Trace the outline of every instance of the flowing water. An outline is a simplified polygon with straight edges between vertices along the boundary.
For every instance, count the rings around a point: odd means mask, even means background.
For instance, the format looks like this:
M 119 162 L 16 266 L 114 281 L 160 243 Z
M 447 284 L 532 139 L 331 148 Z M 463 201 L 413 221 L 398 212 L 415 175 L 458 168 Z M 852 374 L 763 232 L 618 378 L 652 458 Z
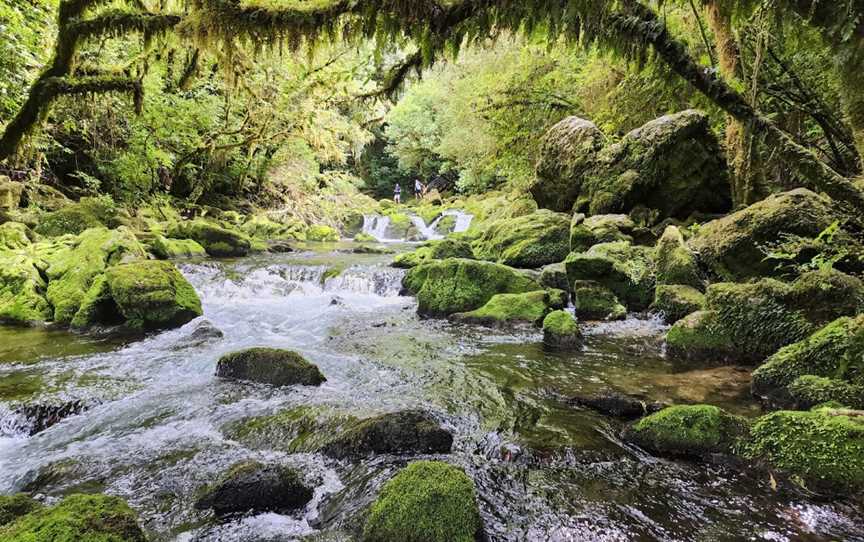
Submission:
M 327 405 L 363 416 L 411 407 L 428 408 L 455 434 L 453 454 L 436 457 L 463 467 L 475 481 L 487 536 L 492 541 L 553 540 L 770 540 L 864 540 L 864 515 L 851 504 L 814 502 L 799 496 L 774 493 L 768 480 L 726 467 L 652 458 L 618 441 L 621 423 L 568 405 L 565 399 L 576 393 L 612 388 L 654 400 L 674 402 L 710 402 L 750 416 L 759 410 L 747 397 L 748 371 L 742 368 L 695 369 L 677 366 L 663 357 L 660 339 L 664 329 L 657 320 L 632 318 L 620 323 L 588 325 L 585 350 L 568 354 L 546 352 L 536 329 L 497 331 L 417 318 L 414 299 L 398 296 L 402 273 L 387 266 L 390 256 L 350 254 L 350 244 L 327 251 L 254 257 L 241 260 L 187 262 L 179 266 L 201 295 L 206 320 L 225 334 L 207 341 L 190 337 L 202 320 L 136 341 L 88 337 L 48 331 L 2 329 L 0 339 L 0 418 L 0 493 L 28 489 L 52 498 L 74 491 L 102 491 L 124 497 L 139 513 L 153 540 L 212 541 L 349 540 L 380 485 L 411 458 L 383 456 L 356 462 L 328 460 L 319 455 L 250 450 L 226 437 L 221 428 L 234 420 L 300 405 Z M 219 524 L 192 507 L 196 491 L 239 460 L 251 458 L 297 466 L 316 488 L 314 500 L 293 515 L 262 514 Z M 214 376 L 216 361 L 223 354 L 256 345 L 296 349 L 319 366 L 328 379 L 320 388 L 275 388 L 220 380 Z M 47 400 L 86 399 L 89 408 L 30 437 L 15 429 L 10 408 L 28 392 Z M 333 268 L 344 270 L 331 278 Z
M 451 233 L 460 233 L 468 230 L 474 216 L 459 210 L 449 209 L 444 211 L 427 226 L 422 217 L 412 214 L 407 215 L 416 230 L 416 238 L 422 241 L 439 240 Z M 364 215 L 362 232 L 369 235 L 382 242 L 404 242 L 403 238 L 395 234 L 391 227 L 391 219 L 385 215 Z M 454 219 L 448 222 L 449 217 Z

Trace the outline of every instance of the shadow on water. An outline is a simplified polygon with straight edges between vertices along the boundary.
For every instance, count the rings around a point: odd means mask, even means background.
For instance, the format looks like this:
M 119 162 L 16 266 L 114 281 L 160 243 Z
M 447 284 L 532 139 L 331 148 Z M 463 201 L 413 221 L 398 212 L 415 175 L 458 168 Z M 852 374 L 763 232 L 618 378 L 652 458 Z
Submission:
M 547 352 L 536 329 L 490 330 L 416 318 L 414 300 L 397 296 L 402 272 L 385 266 L 391 256 L 348 254 L 349 245 L 336 245 L 320 251 L 219 262 L 185 263 L 180 268 L 201 294 L 206 318 L 226 334 L 220 341 L 189 342 L 197 322 L 123 346 L 72 335 L 40 335 L 32 330 L 1 329 L 9 343 L 42 340 L 56 350 L 1 351 L 18 373 L 0 372 L 0 403 L 9 403 L 8 391 L 48 386 L 67 394 L 99 396 L 100 403 L 31 437 L 0 437 L 0 492 L 26 489 L 55 497 L 73 491 L 105 491 L 128 499 L 155 540 L 209 541 L 354 540 L 376 491 L 399 468 L 414 458 L 382 456 L 356 462 L 332 461 L 318 455 L 251 449 L 229 439 L 221 429 L 234 421 L 299 405 L 321 405 L 363 416 L 414 406 L 432 410 L 455 435 L 454 453 L 437 458 L 463 466 L 476 483 L 489 540 L 864 540 L 864 516 L 849 503 L 824 504 L 773 492 L 768 481 L 727 466 L 655 459 L 617 440 L 624 423 L 567 405 L 573 395 L 611 390 L 667 403 L 710 402 L 749 416 L 759 411 L 748 395 L 749 373 L 746 368 L 679 368 L 664 358 L 660 341 L 664 328 L 657 321 L 640 319 L 588 326 L 585 349 L 572 353 Z M 219 524 L 192 507 L 196 492 L 238 460 L 251 458 L 297 466 L 316 489 L 312 503 L 292 515 L 261 514 Z M 274 388 L 221 381 L 213 376 L 219 355 L 250 346 L 294 348 L 319 366 L 329 380 L 319 388 Z

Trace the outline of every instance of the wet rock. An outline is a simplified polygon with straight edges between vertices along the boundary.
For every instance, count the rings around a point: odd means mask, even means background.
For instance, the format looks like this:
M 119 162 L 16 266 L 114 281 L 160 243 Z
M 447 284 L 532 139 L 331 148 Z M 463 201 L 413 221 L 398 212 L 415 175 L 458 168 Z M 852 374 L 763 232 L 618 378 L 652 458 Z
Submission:
M 668 226 L 658 242 L 653 254 L 656 270 L 656 280 L 658 285 L 685 285 L 703 291 L 706 283 L 701 278 L 695 254 L 686 245 L 679 229 L 674 226 Z
M 539 210 L 531 214 L 511 219 L 498 220 L 487 229 L 480 238 L 473 243 L 472 247 L 477 258 L 519 268 L 539 268 L 545 265 L 560 262 L 566 257 L 569 251 L 569 236 L 570 216 L 545 210 Z
M 273 512 L 282 513 L 302 507 L 312 499 L 313 491 L 305 485 L 300 474 L 295 470 L 284 466 L 268 465 L 252 461 L 237 463 L 216 482 L 202 490 L 195 504 L 198 510 L 211 509 L 218 517 L 234 514 Z
M 0 495 L 0 527 L 8 524 L 20 517 L 40 509 L 42 504 L 23 493 L 9 495 Z
M 224 333 L 207 320 L 202 320 L 200 323 L 199 321 L 190 334 L 180 341 L 175 347 L 175 349 L 196 348 L 219 340 L 224 337 Z
M 702 362 L 728 362 L 737 360 L 739 351 L 731 337 L 722 325 L 716 311 L 697 311 L 686 316 L 675 323 L 666 334 L 666 341 L 667 353 L 670 358 L 678 360 Z
M 223 378 L 249 381 L 279 386 L 302 385 L 317 386 L 326 381 L 317 366 L 308 362 L 299 354 L 293 351 L 268 348 L 253 348 L 242 351 L 228 354 L 219 359 L 217 364 L 216 375 Z
M 572 216 L 570 231 L 570 251 L 575 252 L 585 252 L 596 244 L 623 241 L 630 243 L 634 241 L 632 234 L 636 228 L 636 224 L 629 216 L 622 214 L 598 215 L 587 217 L 582 213 L 577 213 Z
M 605 415 L 623 419 L 634 419 L 658 412 L 667 406 L 661 403 L 648 401 L 611 391 L 602 393 L 573 396 L 569 401 L 573 405 L 594 410 Z
M 360 246 L 352 248 L 351 252 L 355 254 L 362 254 L 381 255 L 392 254 L 395 252 L 393 250 L 381 247 L 369 246 Z
M 482 307 L 496 294 L 505 293 L 523 293 L 540 289 L 537 283 L 516 270 L 503 265 L 466 259 L 452 258 L 423 264 L 409 270 L 402 281 L 405 290 L 416 295 L 418 302 L 418 313 L 425 316 L 439 317 L 460 312 L 466 312 Z
M 800 410 L 808 410 L 818 405 L 833 403 L 854 409 L 864 409 L 864 385 L 851 383 L 840 379 L 809 375 L 805 375 L 797 378 L 790 383 L 786 389 L 789 398 L 794 408 Z
M 287 241 L 269 241 L 267 244 L 267 251 L 278 254 L 285 253 L 290 253 L 295 251 L 291 243 Z
M 563 262 L 548 265 L 543 267 L 538 280 L 540 285 L 545 288 L 555 288 L 569 293 L 571 289 L 566 273 L 566 269 Z
M 0 529 L 0 537 L 6 542 L 57 541 L 101 541 L 146 542 L 146 537 L 137 522 L 137 514 L 119 497 L 103 495 L 71 495 L 66 497 L 55 506 L 37 509 Z
M 575 318 L 570 313 L 563 310 L 557 310 L 548 314 L 543 320 L 542 325 L 544 338 L 543 339 L 544 345 L 551 348 L 564 350 L 571 349 L 580 349 L 582 345 L 583 337 Z
M 379 495 L 371 507 L 363 530 L 363 539 L 368 541 L 389 542 L 467 542 L 481 539 L 483 526 L 476 501 L 476 492 L 473 482 L 461 469 L 441 462 L 427 461 L 412 462 L 383 486 Z
M 688 315 L 701 310 L 705 309 L 705 296 L 693 287 L 684 285 L 658 285 L 655 291 L 655 298 L 650 309 L 662 315 L 665 321 L 671 325 Z
M 748 425 L 745 419 L 728 413 L 720 408 L 709 405 L 692 405 L 667 407 L 638 421 L 627 428 L 623 435 L 624 439 L 652 453 L 663 455 L 695 457 L 702 457 L 714 454 L 731 454 L 748 432 Z
M 627 310 L 612 291 L 597 282 L 580 280 L 572 282 L 572 293 L 576 316 L 581 319 L 588 320 L 622 320 L 626 318 Z
M 462 240 L 448 239 L 427 242 L 422 246 L 411 252 L 398 255 L 393 261 L 392 266 L 398 268 L 409 269 L 421 264 L 436 260 L 442 260 L 450 258 L 459 258 L 474 259 L 474 254 L 470 244 Z
M 577 281 L 593 281 L 609 289 L 629 310 L 638 311 L 646 309 L 653 299 L 655 278 L 653 264 L 650 257 L 650 249 L 632 245 L 623 241 L 597 244 L 584 253 L 571 253 L 565 260 L 566 271 L 571 284 Z
M 206 255 L 205 249 L 198 243 L 191 239 L 170 239 L 157 234 L 150 244 L 150 250 L 158 259 L 172 259 L 193 257 Z
M 522 323 L 540 326 L 545 317 L 552 309 L 549 292 L 542 290 L 537 291 L 517 294 L 496 294 L 483 306 L 475 310 L 451 315 L 451 320 L 464 323 L 491 326 L 503 326 Z
M 584 175 L 593 167 L 597 154 L 605 144 L 605 138 L 601 131 L 590 121 L 573 116 L 565 119 L 555 125 L 545 134 L 541 143 L 540 155 L 536 168 L 535 180 L 530 189 L 531 195 L 540 207 L 560 212 L 570 212 L 580 193 Z
M 24 431 L 31 436 L 42 431 L 71 416 L 77 415 L 92 407 L 95 403 L 81 399 L 68 400 L 70 401 L 48 403 L 43 402 L 20 405 L 13 408 L 13 412 L 24 421 L 18 429 Z
M 346 428 L 344 432 L 328 441 L 319 451 L 333 458 L 359 457 L 384 454 L 414 454 L 447 453 L 451 451 L 453 438 L 452 434 L 441 427 L 437 420 L 428 413 L 421 410 L 403 410 L 357 421 Z
M 244 234 L 234 229 L 230 229 L 204 219 L 198 219 L 188 222 L 181 222 L 168 232 L 168 237 L 176 239 L 192 239 L 201 245 L 211 257 L 238 257 L 245 256 L 250 252 L 252 244 L 250 239 Z
M 329 226 L 323 225 L 311 225 L 306 232 L 306 240 L 316 242 L 334 242 L 339 241 L 340 237 L 338 231 Z

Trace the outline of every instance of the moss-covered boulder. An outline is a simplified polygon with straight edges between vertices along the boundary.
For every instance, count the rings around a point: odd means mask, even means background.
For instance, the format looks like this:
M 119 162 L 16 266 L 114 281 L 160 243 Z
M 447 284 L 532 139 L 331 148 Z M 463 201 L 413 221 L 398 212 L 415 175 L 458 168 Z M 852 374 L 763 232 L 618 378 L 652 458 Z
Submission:
M 273 512 L 284 513 L 302 507 L 312 499 L 313 490 L 306 486 L 301 475 L 295 470 L 285 466 L 264 464 L 253 461 L 245 461 L 234 465 L 215 482 L 201 490 L 195 503 L 196 508 L 202 510 L 211 509 L 218 516 L 234 514 Z
M 704 291 L 705 284 L 700 275 L 695 254 L 687 247 L 680 231 L 676 226 L 667 226 L 655 247 L 653 256 L 655 264 L 657 285 L 685 285 Z
M 5 542 L 40 542 L 44 541 L 57 542 L 146 542 L 146 537 L 137 522 L 137 516 L 129 506 L 119 497 L 100 495 L 70 495 L 53 507 L 38 509 L 0 528 L 0 538 Z
M 247 219 L 239 228 L 248 236 L 254 239 L 269 241 L 287 241 L 304 240 L 306 225 L 301 221 L 294 219 L 290 219 L 284 222 L 274 220 L 263 214 L 255 214 Z
M 235 229 L 230 229 L 204 219 L 197 219 L 189 222 L 181 222 L 169 230 L 167 236 L 176 239 L 191 239 L 203 246 L 209 256 L 218 257 L 238 257 L 245 256 L 251 251 L 251 241 L 246 235 Z
M 570 218 L 566 215 L 546 210 L 539 210 L 531 214 L 508 220 L 499 220 L 492 224 L 472 246 L 477 258 L 492 261 L 519 268 L 538 268 L 545 265 L 562 261 L 569 251 L 569 228 Z
M 375 237 L 370 234 L 365 233 L 361 232 L 362 233 L 357 233 L 354 237 L 354 241 L 362 243 L 373 243 L 379 241 Z
M 326 225 L 311 225 L 306 231 L 306 240 L 316 242 L 335 242 L 340 240 L 339 232 L 335 229 Z
M 545 317 L 552 309 L 549 292 L 542 290 L 537 291 L 515 294 L 496 294 L 483 306 L 472 311 L 450 315 L 452 320 L 465 323 L 492 326 L 503 326 L 522 323 L 540 326 Z
M 759 461 L 792 477 L 795 481 L 811 490 L 830 495 L 854 493 L 864 490 L 864 417 L 840 409 L 818 408 L 810 412 L 780 411 L 768 414 L 757 419 L 751 429 L 751 435 L 743 449 L 743 456 Z
M 548 314 L 544 319 L 542 324 L 544 345 L 556 349 L 576 349 L 581 348 L 583 339 L 581 331 L 578 324 L 573 315 L 566 311 L 562 310 L 556 310 Z
M 12 181 L 6 176 L 0 175 L 0 210 L 10 210 L 17 209 L 21 202 L 22 195 L 24 192 L 24 187 L 21 183 Z
M 688 315 L 705 308 L 705 296 L 696 289 L 690 286 L 678 285 L 658 285 L 655 291 L 655 299 L 651 306 L 652 311 L 659 313 L 667 323 L 673 324 Z
M 658 118 L 627 134 L 620 142 L 606 147 L 599 152 L 593 166 L 583 179 L 576 209 L 591 214 L 626 213 L 638 205 L 656 210 L 660 218 L 670 217 L 685 218 L 697 211 L 708 213 L 726 212 L 731 206 L 731 200 L 726 161 L 706 114 L 692 109 Z
M 36 253 L 28 251 L 1 251 L 0 256 L 0 323 L 7 323 L 23 325 L 51 320 L 54 312 L 45 295 L 47 283 L 42 273 L 46 264 Z
M 792 405 L 795 409 L 808 410 L 818 405 L 829 403 L 834 403 L 855 409 L 864 409 L 864 384 L 853 384 L 843 380 L 812 375 L 805 375 L 797 378 L 790 383 L 787 388 L 787 393 Z
M 827 199 L 809 190 L 801 188 L 791 191 L 771 196 L 744 209 L 703 225 L 689 242 L 689 246 L 697 253 L 700 260 L 714 276 L 726 281 L 736 281 L 775 274 L 777 262 L 766 259 L 765 247 L 789 235 L 814 238 L 841 217 L 835 206 Z
M 628 309 L 621 303 L 613 292 L 598 282 L 592 281 L 576 280 L 571 285 L 573 302 L 576 316 L 585 320 L 605 320 L 610 321 L 626 319 Z
M 106 227 L 96 216 L 77 205 L 71 205 L 53 212 L 43 215 L 35 229 L 38 234 L 48 237 L 53 237 L 67 234 L 71 234 L 75 235 L 83 233 L 86 229 Z
M 317 366 L 309 362 L 298 353 L 288 350 L 269 348 L 253 348 L 228 354 L 220 358 L 217 363 L 216 375 L 223 378 L 249 381 L 279 386 L 302 385 L 317 386 L 326 381 Z
M 423 264 L 408 271 L 403 280 L 403 286 L 407 291 L 416 295 L 418 302 L 418 313 L 425 316 L 441 317 L 460 312 L 466 312 L 482 307 L 497 293 L 522 293 L 539 290 L 539 286 L 535 281 L 516 270 L 500 264 L 457 258 L 451 258 Z
M 21 249 L 32 244 L 36 237 L 27 225 L 16 222 L 6 222 L 0 225 L 0 251 Z
M 157 234 L 149 244 L 150 252 L 159 259 L 173 259 L 195 257 L 205 256 L 207 254 L 204 248 L 197 242 L 191 239 L 171 239 Z
M 625 440 L 636 444 L 652 453 L 672 456 L 701 457 L 713 454 L 732 454 L 748 431 L 748 424 L 745 419 L 731 414 L 715 406 L 707 405 L 685 405 L 665 408 L 638 421 L 626 429 L 624 433 Z
M 408 269 L 430 261 L 451 258 L 459 258 L 474 259 L 474 254 L 470 244 L 464 241 L 455 239 L 442 239 L 428 242 L 411 252 L 401 254 L 395 257 L 392 266 L 399 268 Z
M 774 354 L 752 373 L 752 390 L 755 395 L 782 404 L 792 401 L 786 388 L 800 377 L 810 375 L 846 381 L 858 385 L 864 385 L 864 314 L 856 317 L 842 317 L 830 323 L 806 338 L 781 349 Z
M 343 433 L 359 421 L 354 415 L 327 407 L 304 405 L 283 410 L 271 415 L 259 416 L 244 419 L 225 425 L 222 429 L 228 438 L 235 440 L 252 449 L 275 450 L 291 453 L 316 453 L 335 436 Z
M 630 310 L 638 311 L 646 309 L 654 298 L 654 270 L 650 255 L 650 249 L 646 247 L 634 246 L 624 241 L 617 242 L 596 244 L 585 253 L 572 253 L 564 260 L 568 278 L 571 284 L 581 281 L 594 281 L 609 289 Z
M 541 143 L 539 158 L 536 167 L 535 179 L 530 188 L 530 192 L 539 207 L 561 212 L 570 212 L 580 193 L 584 174 L 593 166 L 597 154 L 604 145 L 605 138 L 601 131 L 590 121 L 573 116 L 566 118 L 554 126 L 545 134 Z
M 563 262 L 548 265 L 543 267 L 538 280 L 541 286 L 545 288 L 552 288 L 564 291 L 570 293 L 571 287 L 566 273 L 566 269 Z
M 335 458 L 359 457 L 384 454 L 418 454 L 449 453 L 452 447 L 453 437 L 450 432 L 442 428 L 439 422 L 427 412 L 420 410 L 403 410 L 360 420 L 347 425 L 342 433 L 331 437 L 318 451 Z
M 596 215 L 587 217 L 582 213 L 577 213 L 572 216 L 570 231 L 570 251 L 575 252 L 585 252 L 596 244 L 620 241 L 633 242 L 632 234 L 636 228 L 636 224 L 629 216 L 622 214 Z
M 476 501 L 476 491 L 472 481 L 461 469 L 441 462 L 419 461 L 411 463 L 383 486 L 379 495 L 371 507 L 363 532 L 363 541 L 368 542 L 473 542 L 480 539 L 483 527 Z
M 670 358 L 679 360 L 716 363 L 737 361 L 739 350 L 735 343 L 720 322 L 716 311 L 703 311 L 692 312 L 679 320 L 670 328 L 665 337 L 667 353 Z
M 122 227 L 115 230 L 96 228 L 88 230 L 76 238 L 72 244 L 58 251 L 48 259 L 49 265 L 45 271 L 49 281 L 46 297 L 54 309 L 53 321 L 69 325 L 77 314 L 95 282 L 104 272 L 110 266 L 148 258 L 145 249 L 129 229 Z
M 42 504 L 35 500 L 27 494 L 21 493 L 10 495 L 0 495 L 0 527 L 8 524 L 20 517 L 42 508 Z

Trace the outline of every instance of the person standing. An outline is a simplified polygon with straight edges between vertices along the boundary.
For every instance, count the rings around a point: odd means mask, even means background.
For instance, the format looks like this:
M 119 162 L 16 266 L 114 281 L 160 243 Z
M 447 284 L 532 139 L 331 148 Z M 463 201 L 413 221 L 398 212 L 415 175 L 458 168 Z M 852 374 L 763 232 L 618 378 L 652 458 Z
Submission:
M 419 178 L 415 178 L 414 185 L 415 198 L 418 200 L 422 198 L 424 189 L 424 187 Z
M 400 184 L 396 183 L 394 190 L 394 195 L 393 200 L 395 203 L 400 204 L 401 202 L 401 188 Z

